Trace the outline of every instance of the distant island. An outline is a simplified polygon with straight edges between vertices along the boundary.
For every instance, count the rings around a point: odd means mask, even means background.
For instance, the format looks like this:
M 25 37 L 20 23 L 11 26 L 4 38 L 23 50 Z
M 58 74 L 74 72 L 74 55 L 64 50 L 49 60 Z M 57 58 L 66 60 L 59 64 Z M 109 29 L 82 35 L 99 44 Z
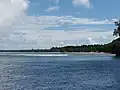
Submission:
M 111 53 L 112 54 L 113 53 L 112 50 L 113 44 L 115 41 L 112 42 L 108 44 L 100 45 L 87 45 L 75 46 L 71 46 L 57 47 L 53 47 L 49 49 L 38 49 L 24 50 L 0 50 L 0 52 L 95 52 L 100 53 L 98 52 Z
M 75 46 L 71 46 L 57 47 L 53 47 L 49 49 L 38 49 L 24 50 L 0 50 L 0 52 L 102 52 L 111 53 L 112 51 L 111 47 L 112 49 L 112 44 L 110 43 L 111 44 L 99 45 L 87 45 Z
M 115 21 L 115 25 L 118 27 L 115 29 L 114 28 L 113 36 L 119 36 L 116 40 L 114 40 L 111 42 L 107 44 L 101 45 L 103 44 L 99 45 L 100 44 L 96 45 L 85 45 L 75 46 L 71 46 L 57 47 L 53 47 L 49 49 L 38 49 L 24 50 L 0 50 L 0 52 L 95 52 L 100 53 L 101 52 L 105 53 L 116 54 L 116 56 L 120 56 L 120 24 L 120 20 L 116 22 Z
M 57 47 L 53 47 L 49 49 L 38 49 L 24 50 L 0 50 L 0 52 L 94 52 L 98 53 L 102 52 L 106 53 L 115 54 L 118 56 L 120 53 L 120 38 L 119 38 L 115 40 L 114 40 L 110 43 L 102 45 L 103 44 L 99 45 L 87 45 L 75 46 L 71 46 Z

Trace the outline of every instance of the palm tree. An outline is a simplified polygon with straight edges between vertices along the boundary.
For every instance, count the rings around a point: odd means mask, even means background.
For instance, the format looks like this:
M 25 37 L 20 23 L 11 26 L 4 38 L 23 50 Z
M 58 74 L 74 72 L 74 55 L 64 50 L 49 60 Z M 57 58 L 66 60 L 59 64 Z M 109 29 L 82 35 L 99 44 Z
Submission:
M 119 20 L 115 22 L 114 21 L 116 28 L 115 30 L 114 28 L 113 36 L 119 36 L 119 38 L 117 38 L 117 39 L 112 41 L 112 53 L 116 54 L 116 56 L 120 56 L 120 20 Z
M 114 22 L 117 27 L 118 28 L 114 29 L 113 36 L 119 36 L 120 38 L 120 20 L 115 22 Z

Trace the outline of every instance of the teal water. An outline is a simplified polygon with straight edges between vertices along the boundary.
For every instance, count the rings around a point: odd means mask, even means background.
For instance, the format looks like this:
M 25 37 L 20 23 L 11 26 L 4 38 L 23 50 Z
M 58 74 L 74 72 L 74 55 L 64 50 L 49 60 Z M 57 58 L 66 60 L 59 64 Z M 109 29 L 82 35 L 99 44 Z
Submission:
M 49 56 L 50 55 L 45 56 L 27 55 L 23 56 L 19 55 L 1 55 L 0 58 L 0 90 L 120 90 L 120 58 L 117 58 L 111 55 L 76 55 L 78 56 L 71 55 L 65 56 L 67 55 Z

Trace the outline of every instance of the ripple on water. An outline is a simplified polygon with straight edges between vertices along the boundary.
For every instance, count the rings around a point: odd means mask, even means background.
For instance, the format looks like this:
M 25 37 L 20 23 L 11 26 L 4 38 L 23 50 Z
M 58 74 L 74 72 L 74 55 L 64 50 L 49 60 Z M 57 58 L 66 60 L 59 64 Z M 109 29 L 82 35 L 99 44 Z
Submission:
M 42 58 L 38 57 L 36 58 L 26 57 L 21 59 L 18 57 L 11 59 L 11 61 L 7 60 L 10 62 L 2 63 L 0 64 L 1 68 L 0 69 L 0 90 L 44 90 L 119 90 L 120 86 L 120 77 L 119 79 L 120 73 L 120 66 L 119 61 L 95 61 L 80 61 L 76 60 L 71 61 L 67 60 L 63 61 L 67 58 L 62 58 L 58 57 L 56 58 L 60 58 L 59 60 L 59 61 L 52 61 L 44 62 L 39 62 L 39 60 L 44 59 L 43 56 Z M 46 58 L 45 59 L 49 59 L 49 57 L 44 57 Z M 76 59 L 75 57 L 71 59 Z M 63 59 L 61 62 L 60 60 L 61 59 Z M 26 60 L 24 63 L 24 59 Z M 69 59 L 68 56 L 67 59 Z

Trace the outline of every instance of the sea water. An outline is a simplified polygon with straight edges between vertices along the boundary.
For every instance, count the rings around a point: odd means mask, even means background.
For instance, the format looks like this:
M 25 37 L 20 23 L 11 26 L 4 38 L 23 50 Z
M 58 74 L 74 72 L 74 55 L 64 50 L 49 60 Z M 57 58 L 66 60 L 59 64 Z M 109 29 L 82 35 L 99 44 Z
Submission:
M 78 55 L 66 54 L 49 54 L 46 55 L 42 54 L 43 55 L 37 54 L 14 54 L 16 53 L 12 54 L 8 53 L 10 54 L 1 54 L 0 57 L 0 90 L 120 90 L 120 60 L 119 56 L 118 58 L 112 55 L 102 54 L 88 54 L 86 55 L 82 54 Z

